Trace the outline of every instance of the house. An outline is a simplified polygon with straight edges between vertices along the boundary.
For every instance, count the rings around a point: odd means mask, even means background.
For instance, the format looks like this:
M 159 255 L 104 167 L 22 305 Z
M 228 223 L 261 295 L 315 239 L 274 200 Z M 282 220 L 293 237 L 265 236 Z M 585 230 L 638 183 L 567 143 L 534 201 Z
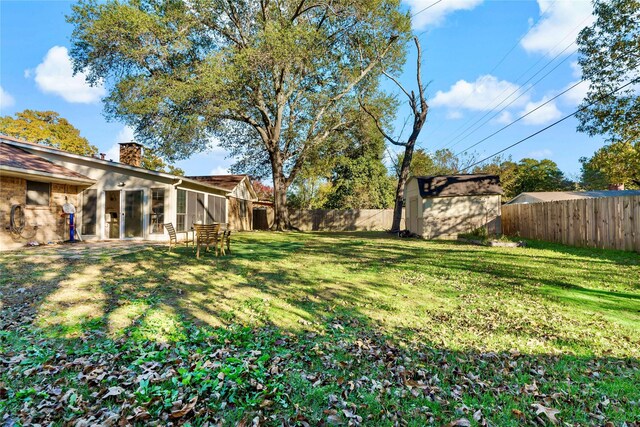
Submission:
M 421 176 L 411 177 L 405 186 L 404 195 L 406 203 L 405 208 L 405 215 L 407 227 L 411 232 L 428 239 L 439 238 L 445 239 L 456 238 L 459 233 L 467 232 L 482 226 L 488 227 L 489 233 L 500 234 L 501 196 L 503 192 L 497 175 L 464 174 L 462 175 L 428 176 Z
M 227 190 L 228 216 L 228 222 L 234 230 L 244 231 L 253 229 L 253 204 L 259 200 L 248 175 L 211 175 L 209 176 L 189 176 L 188 178 Z
M 640 190 L 600 190 L 598 191 L 566 191 L 544 192 L 527 192 L 521 193 L 508 202 L 507 204 L 524 204 L 537 203 L 566 200 L 585 199 L 592 198 L 629 196 L 640 195 Z
M 189 230 L 194 223 L 229 222 L 228 189 L 211 183 L 141 168 L 142 145 L 132 142 L 120 144 L 120 161 L 116 162 L 102 158 L 83 156 L 10 137 L 0 135 L 0 248 L 24 245 L 28 241 L 49 242 L 69 239 L 68 215 L 64 215 L 63 205 L 72 205 L 76 210 L 75 226 L 84 240 L 131 239 L 167 241 L 168 237 L 162 223 L 172 222 L 178 230 Z

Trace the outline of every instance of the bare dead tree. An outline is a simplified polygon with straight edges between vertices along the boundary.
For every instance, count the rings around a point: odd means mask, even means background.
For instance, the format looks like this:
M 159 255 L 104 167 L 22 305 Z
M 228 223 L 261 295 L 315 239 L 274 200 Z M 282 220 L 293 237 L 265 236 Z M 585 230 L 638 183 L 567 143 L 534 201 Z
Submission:
M 390 136 L 383 128 L 378 117 L 376 117 L 361 101 L 361 106 L 366 113 L 373 119 L 377 128 L 384 138 L 392 144 L 398 146 L 404 147 L 404 154 L 401 166 L 398 172 L 398 183 L 395 198 L 393 220 L 391 232 L 396 232 L 400 231 L 400 225 L 402 214 L 404 195 L 404 188 L 409 176 L 409 172 L 415 145 L 418 137 L 426 121 L 428 110 L 428 105 L 425 98 L 425 88 L 423 85 L 421 75 L 421 64 L 422 60 L 421 47 L 418 38 L 414 36 L 414 40 L 417 51 L 417 74 L 418 96 L 412 89 L 409 93 L 395 77 L 385 72 L 382 73 L 397 85 L 407 97 L 413 116 L 413 124 L 411 133 L 405 143 Z

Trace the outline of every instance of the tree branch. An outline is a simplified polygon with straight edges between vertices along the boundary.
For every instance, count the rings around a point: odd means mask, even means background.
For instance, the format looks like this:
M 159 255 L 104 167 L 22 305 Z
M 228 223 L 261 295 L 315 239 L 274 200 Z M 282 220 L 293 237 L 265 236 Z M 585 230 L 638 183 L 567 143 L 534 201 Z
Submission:
M 406 147 L 406 143 L 403 143 L 393 138 L 386 133 L 380 124 L 378 118 L 371 112 L 367 109 L 365 105 L 359 97 L 358 99 L 359 105 L 373 120 L 378 130 L 383 136 L 386 139 L 393 145 L 402 146 Z
M 381 72 L 388 78 L 394 82 L 405 94 L 409 99 L 410 101 L 412 98 L 408 91 L 400 84 L 398 80 L 384 70 Z
M 424 88 L 422 83 L 421 72 L 422 55 L 421 51 L 421 47 L 419 43 L 418 37 L 414 37 L 414 41 L 417 49 L 417 79 L 421 109 L 423 111 L 428 108 L 426 102 L 424 94 Z
M 369 73 L 387 54 L 398 37 L 394 35 L 395 36 L 390 37 L 389 41 L 382 54 L 368 64 L 353 81 L 348 84 L 344 90 L 328 100 L 326 104 L 322 107 L 316 115 L 308 133 L 309 138 L 313 133 L 317 125 L 329 106 L 337 102 L 345 96 L 361 81 L 366 77 Z

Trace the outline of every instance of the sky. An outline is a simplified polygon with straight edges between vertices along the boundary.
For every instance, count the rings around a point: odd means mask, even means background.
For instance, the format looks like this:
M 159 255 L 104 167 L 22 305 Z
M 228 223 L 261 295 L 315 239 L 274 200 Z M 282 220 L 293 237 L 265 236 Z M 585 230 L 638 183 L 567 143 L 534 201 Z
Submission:
M 593 22 L 591 2 L 584 0 L 404 0 L 403 7 L 411 12 L 414 32 L 419 38 L 423 53 L 422 77 L 427 86 L 429 110 L 427 122 L 418 140 L 418 146 L 430 152 L 448 147 L 455 153 L 466 152 L 478 160 L 491 155 L 574 112 L 588 89 L 588 82 L 582 82 L 577 57 L 575 40 L 579 30 Z M 62 1 L 2 1 L 0 5 L 0 115 L 12 115 L 25 109 L 52 110 L 69 120 L 92 143 L 113 160 L 118 160 L 118 143 L 134 139 L 133 132 L 121 123 L 106 121 L 101 100 L 107 93 L 107 88 L 88 86 L 82 74 L 73 75 L 68 53 L 72 28 L 65 20 L 74 2 Z M 570 178 L 577 179 L 580 171 L 579 157 L 591 155 L 605 143 L 603 139 L 576 132 L 577 120 L 570 118 L 503 153 L 516 161 L 526 157 L 552 159 Z M 190 175 L 225 174 L 234 160 L 220 147 L 215 146 L 208 152 L 198 154 L 176 164 Z M 416 89 L 415 48 L 412 43 L 400 82 L 407 90 Z M 393 135 L 407 137 L 401 132 L 409 111 L 404 107 L 399 110 Z M 383 81 L 383 88 L 404 101 L 403 95 L 391 81 Z M 401 150 L 391 145 L 386 153 L 389 159 Z M 552 99 L 577 83 L 575 87 Z

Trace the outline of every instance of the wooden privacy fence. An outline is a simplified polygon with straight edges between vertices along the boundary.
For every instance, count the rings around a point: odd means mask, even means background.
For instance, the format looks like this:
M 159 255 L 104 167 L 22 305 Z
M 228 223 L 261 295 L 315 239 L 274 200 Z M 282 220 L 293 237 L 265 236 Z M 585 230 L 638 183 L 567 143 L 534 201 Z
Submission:
M 502 205 L 502 232 L 507 235 L 556 242 L 570 245 L 624 250 L 640 252 L 640 196 L 624 196 L 569 200 L 527 204 Z
M 291 225 L 296 228 L 303 231 L 356 231 L 387 230 L 391 229 L 393 217 L 393 209 L 365 209 L 343 210 L 331 210 L 318 209 L 314 210 L 289 210 Z M 405 229 L 404 214 L 404 210 L 400 226 L 401 229 Z

